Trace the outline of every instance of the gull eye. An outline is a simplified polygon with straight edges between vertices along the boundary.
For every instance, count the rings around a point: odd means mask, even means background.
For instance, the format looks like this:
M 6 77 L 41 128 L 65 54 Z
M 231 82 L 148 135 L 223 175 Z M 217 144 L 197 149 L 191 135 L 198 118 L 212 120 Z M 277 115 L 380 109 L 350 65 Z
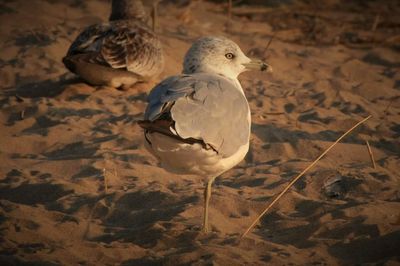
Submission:
M 227 53 L 226 55 L 225 53 L 225 57 L 228 59 L 232 60 L 235 56 L 233 53 Z

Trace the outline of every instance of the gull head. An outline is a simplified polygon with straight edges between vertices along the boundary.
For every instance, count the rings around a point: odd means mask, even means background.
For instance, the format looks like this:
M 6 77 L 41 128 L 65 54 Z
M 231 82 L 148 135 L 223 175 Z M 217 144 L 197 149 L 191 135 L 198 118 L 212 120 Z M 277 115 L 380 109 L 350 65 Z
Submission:
M 234 42 L 224 37 L 215 37 L 211 36 L 201 38 L 194 42 L 193 44 L 186 54 L 184 59 L 183 68 L 183 73 L 187 74 L 203 72 L 217 74 L 236 79 L 240 73 L 249 70 L 271 71 L 270 66 L 260 60 L 248 58 L 241 50 L 239 46 Z

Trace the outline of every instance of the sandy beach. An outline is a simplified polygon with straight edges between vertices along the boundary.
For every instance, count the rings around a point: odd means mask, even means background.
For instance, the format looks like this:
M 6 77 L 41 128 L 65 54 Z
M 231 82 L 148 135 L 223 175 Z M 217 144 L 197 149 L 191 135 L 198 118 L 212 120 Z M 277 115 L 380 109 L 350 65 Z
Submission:
M 193 1 L 189 6 L 183 1 L 166 1 L 160 4 L 157 32 L 163 44 L 166 60 L 165 70 L 158 78 L 123 91 L 108 87 L 95 87 L 86 84 L 63 66 L 62 59 L 71 43 L 85 26 L 108 20 L 111 2 L 104 0 L 30 1 L 15 0 L 0 2 L 0 241 L 0 265 L 400 265 L 400 15 L 400 1 L 384 1 L 241 1 L 233 7 L 232 18 L 228 22 L 226 1 Z M 136 122 L 143 117 L 148 92 L 164 78 L 181 72 L 183 56 L 195 39 L 206 35 L 222 35 L 234 40 L 247 55 L 263 59 L 273 67 L 274 73 L 244 73 L 239 78 L 251 108 L 252 128 L 250 152 L 240 164 L 216 179 L 210 204 L 210 222 L 212 233 L 201 234 L 204 183 L 200 177 L 171 174 L 160 167 L 159 162 L 144 148 L 143 131 Z M 347 130 L 368 115 L 373 117 L 342 141 L 297 182 L 240 243 L 238 238 L 265 207 L 289 182 Z M 367 140 L 374 156 L 374 166 L 366 145 Z M 274 38 L 267 50 L 267 43 Z

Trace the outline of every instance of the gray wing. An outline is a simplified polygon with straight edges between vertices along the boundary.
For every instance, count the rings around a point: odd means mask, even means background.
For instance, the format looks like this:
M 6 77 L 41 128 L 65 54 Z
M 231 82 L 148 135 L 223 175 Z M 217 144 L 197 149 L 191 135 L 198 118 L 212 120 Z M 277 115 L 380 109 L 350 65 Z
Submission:
M 135 70 L 146 68 L 150 68 L 152 62 L 147 62 L 145 58 L 158 58 L 162 56 L 161 45 L 158 39 L 150 29 L 138 22 L 125 20 L 123 21 L 116 21 L 108 23 L 92 25 L 86 28 L 76 39 L 72 44 L 66 56 L 81 54 L 86 54 L 85 60 L 91 63 L 95 63 L 109 66 L 118 69 L 126 69 L 130 71 L 135 72 L 140 75 L 140 71 Z
M 244 95 L 228 80 L 220 76 L 202 73 L 204 74 L 197 74 L 176 76 L 169 78 L 155 87 L 148 97 L 149 104 L 145 113 L 145 119 L 151 121 L 156 121 L 160 119 L 171 119 L 173 122 L 173 133 L 184 139 L 190 138 L 200 140 L 209 145 L 224 157 L 228 157 L 234 154 L 240 147 L 248 142 L 250 131 L 250 126 L 248 118 L 249 113 L 249 109 L 247 101 Z

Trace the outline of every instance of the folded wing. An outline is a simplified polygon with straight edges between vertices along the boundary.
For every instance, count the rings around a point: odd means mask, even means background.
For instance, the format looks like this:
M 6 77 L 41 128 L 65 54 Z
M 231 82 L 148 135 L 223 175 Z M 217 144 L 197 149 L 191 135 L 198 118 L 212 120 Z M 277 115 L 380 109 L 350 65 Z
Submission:
M 234 154 L 242 145 L 246 145 L 248 141 L 250 133 L 249 114 L 249 109 L 247 101 L 244 95 L 235 87 L 236 85 L 227 79 L 217 75 L 202 73 L 197 74 L 176 76 L 168 78 L 153 89 L 149 96 L 149 104 L 145 113 L 145 120 L 149 123 L 157 123 L 158 126 L 162 125 L 166 125 L 170 133 L 175 135 L 183 139 L 198 140 L 211 147 L 224 157 L 228 157 Z M 159 123 L 163 120 L 170 123 Z M 142 126 L 148 129 L 150 127 Z
M 66 56 L 83 55 L 79 60 L 84 60 L 88 63 L 93 63 L 108 66 L 117 69 L 125 69 L 129 71 L 134 72 L 140 75 L 146 71 L 154 67 L 155 64 L 163 65 L 162 50 L 161 45 L 158 39 L 150 29 L 138 22 L 130 21 L 115 21 L 113 22 L 93 25 L 86 28 L 76 39 L 72 44 Z

